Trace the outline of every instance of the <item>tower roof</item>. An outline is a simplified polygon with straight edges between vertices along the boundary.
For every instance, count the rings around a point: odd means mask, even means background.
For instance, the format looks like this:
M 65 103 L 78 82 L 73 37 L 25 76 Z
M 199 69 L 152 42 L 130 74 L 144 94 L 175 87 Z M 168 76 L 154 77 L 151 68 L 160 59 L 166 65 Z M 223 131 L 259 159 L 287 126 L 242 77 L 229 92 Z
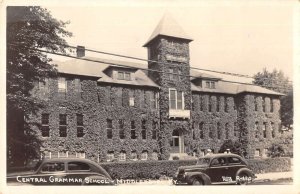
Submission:
M 169 14 L 165 14 L 153 32 L 148 40 L 143 46 L 145 47 L 153 40 L 158 36 L 161 35 L 179 38 L 184 39 L 189 41 L 193 41 L 192 40 L 184 31 L 178 24 Z

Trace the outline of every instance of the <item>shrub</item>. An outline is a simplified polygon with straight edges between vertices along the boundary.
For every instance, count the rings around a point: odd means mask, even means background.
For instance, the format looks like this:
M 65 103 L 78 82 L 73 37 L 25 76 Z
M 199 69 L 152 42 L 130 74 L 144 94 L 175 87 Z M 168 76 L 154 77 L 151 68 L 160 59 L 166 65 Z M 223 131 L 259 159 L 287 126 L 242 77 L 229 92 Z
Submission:
M 102 163 L 101 166 L 106 169 L 113 179 L 157 179 L 164 176 L 171 177 L 176 173 L 178 167 L 183 166 L 188 166 L 196 164 L 196 160 L 162 160 L 160 161 L 138 161 L 134 162 L 132 161 L 126 162 L 106 163 Z M 249 167 L 256 173 L 276 172 L 287 171 L 291 170 L 291 163 L 290 158 L 268 158 L 264 159 L 253 159 L 247 160 Z
M 249 167 L 255 173 L 262 173 L 275 172 L 279 172 L 290 171 L 291 169 L 291 159 L 287 157 L 284 157 L 280 158 L 274 158 L 256 159 L 251 159 L 247 160 Z

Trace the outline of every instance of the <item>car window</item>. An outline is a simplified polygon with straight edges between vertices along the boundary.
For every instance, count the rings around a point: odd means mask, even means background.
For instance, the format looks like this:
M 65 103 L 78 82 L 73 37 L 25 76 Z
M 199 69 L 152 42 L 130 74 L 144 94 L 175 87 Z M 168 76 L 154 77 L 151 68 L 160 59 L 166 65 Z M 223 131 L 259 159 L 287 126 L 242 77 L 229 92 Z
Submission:
M 50 163 L 45 163 L 43 166 L 41 171 L 44 172 L 51 172 L 64 171 L 65 168 L 64 163 L 60 162 L 54 162 Z
M 239 158 L 235 157 L 229 157 L 228 160 L 229 164 L 232 165 L 237 164 L 241 164 L 241 160 Z
M 90 170 L 90 166 L 88 164 L 81 162 L 69 162 L 68 165 L 68 170 L 79 170 L 88 171 Z
M 219 166 L 226 165 L 226 159 L 224 158 L 214 158 L 211 163 L 211 166 Z
M 201 158 L 197 161 L 197 165 L 209 165 L 210 159 L 211 158 Z

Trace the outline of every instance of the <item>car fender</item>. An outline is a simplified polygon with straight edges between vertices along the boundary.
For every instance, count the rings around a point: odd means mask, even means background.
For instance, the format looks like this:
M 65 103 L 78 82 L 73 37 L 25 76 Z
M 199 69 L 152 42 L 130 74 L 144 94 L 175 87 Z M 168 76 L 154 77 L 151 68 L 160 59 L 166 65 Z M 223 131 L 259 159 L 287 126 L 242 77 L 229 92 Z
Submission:
M 201 178 L 203 181 L 205 186 L 206 185 L 210 185 L 211 183 L 210 177 L 206 174 L 201 172 L 187 172 L 186 175 L 186 179 L 188 184 L 191 184 L 191 180 L 196 177 Z

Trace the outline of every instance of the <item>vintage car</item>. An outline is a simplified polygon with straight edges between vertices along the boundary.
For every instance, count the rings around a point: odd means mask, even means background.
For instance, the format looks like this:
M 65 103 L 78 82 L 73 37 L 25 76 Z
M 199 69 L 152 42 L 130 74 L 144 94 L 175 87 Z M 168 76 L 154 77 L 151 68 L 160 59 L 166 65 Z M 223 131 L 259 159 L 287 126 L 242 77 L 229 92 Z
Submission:
M 209 155 L 199 158 L 196 165 L 190 166 L 182 166 L 178 168 L 178 170 L 173 178 L 173 184 L 180 185 L 180 184 L 197 185 L 224 184 L 238 184 L 242 185 L 247 184 L 253 181 L 256 177 L 254 173 L 247 167 L 247 163 L 243 158 L 238 155 L 229 153 L 227 154 L 213 154 Z
M 27 184 L 34 185 L 114 185 L 115 183 L 107 172 L 99 165 L 91 160 L 78 158 L 58 158 L 54 159 L 48 159 L 40 160 L 32 170 L 23 172 L 16 172 L 7 174 L 7 181 L 8 185 L 29 185 Z

